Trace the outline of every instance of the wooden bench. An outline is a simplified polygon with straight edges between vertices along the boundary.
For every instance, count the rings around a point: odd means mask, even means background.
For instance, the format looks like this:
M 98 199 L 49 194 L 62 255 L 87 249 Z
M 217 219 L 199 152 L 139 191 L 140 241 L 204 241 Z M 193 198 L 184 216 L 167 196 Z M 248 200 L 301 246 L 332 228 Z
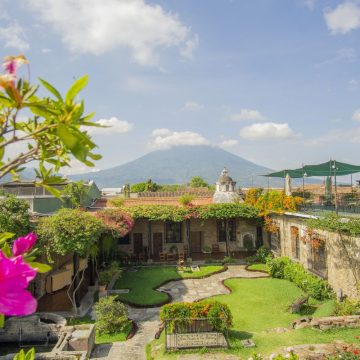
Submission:
M 298 313 L 300 310 L 301 306 L 307 303 L 309 299 L 309 296 L 305 297 L 302 297 L 296 300 L 290 307 L 291 312 L 294 313 Z

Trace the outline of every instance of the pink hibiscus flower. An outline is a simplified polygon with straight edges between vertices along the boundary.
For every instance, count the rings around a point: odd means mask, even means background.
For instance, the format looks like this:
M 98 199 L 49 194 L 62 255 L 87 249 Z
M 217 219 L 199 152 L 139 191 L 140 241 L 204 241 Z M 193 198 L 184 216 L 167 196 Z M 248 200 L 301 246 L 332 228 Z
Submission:
M 16 256 L 21 255 L 29 251 L 34 245 L 37 239 L 37 235 L 33 233 L 30 233 L 24 237 L 20 237 L 14 241 L 12 248 L 13 257 L 14 256 Z
M 11 316 L 23 316 L 28 315 L 36 311 L 37 301 L 26 289 L 30 281 L 34 279 L 37 273 L 36 270 L 33 269 L 26 263 L 21 255 L 8 259 L 0 249 L 0 314 Z

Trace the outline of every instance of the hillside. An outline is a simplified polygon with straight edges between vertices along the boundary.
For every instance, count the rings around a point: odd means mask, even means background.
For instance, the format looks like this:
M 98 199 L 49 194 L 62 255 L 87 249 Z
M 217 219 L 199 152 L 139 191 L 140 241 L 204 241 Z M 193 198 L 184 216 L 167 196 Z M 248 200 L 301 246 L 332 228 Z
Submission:
M 176 184 L 183 184 L 189 181 L 192 176 L 198 175 L 202 177 L 211 184 L 214 184 L 224 166 L 228 168 L 230 174 L 235 181 L 237 181 L 237 185 L 242 187 L 259 186 L 267 186 L 267 178 L 258 175 L 265 174 L 272 170 L 256 164 L 219 148 L 210 146 L 180 146 L 166 150 L 154 151 L 128 163 L 108 169 L 97 172 L 71 176 L 72 180 L 89 179 L 93 179 L 100 188 L 107 187 L 119 187 L 127 183 L 131 184 L 147 180 L 150 178 L 154 181 L 159 183 Z M 271 179 L 271 186 L 282 186 L 283 182 L 281 179 Z

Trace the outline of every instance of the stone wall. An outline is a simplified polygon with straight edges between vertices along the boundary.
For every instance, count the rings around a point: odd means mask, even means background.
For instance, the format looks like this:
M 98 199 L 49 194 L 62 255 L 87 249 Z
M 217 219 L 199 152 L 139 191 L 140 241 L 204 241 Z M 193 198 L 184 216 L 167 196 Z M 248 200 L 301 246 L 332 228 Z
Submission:
M 336 328 L 360 328 L 360 315 L 355 315 L 351 316 L 347 316 L 327 317 L 313 319 L 311 318 L 303 318 L 296 321 L 291 325 L 295 329 L 306 328 L 310 327 L 315 328 L 322 330 L 326 330 Z
M 316 231 L 325 239 L 325 258 L 326 268 L 322 271 L 317 271 L 312 268 L 313 258 L 311 245 L 300 240 L 299 255 L 297 259 L 294 250 L 294 238 L 291 233 L 291 227 L 297 227 L 301 236 L 304 232 L 306 228 L 306 216 L 285 214 L 286 215 L 272 215 L 273 219 L 280 225 L 280 240 L 281 248 L 277 255 L 287 256 L 300 263 L 307 269 L 322 277 L 327 279 L 332 287 L 338 295 L 344 294 L 350 297 L 358 297 L 357 283 L 360 281 L 360 238 L 341 236 L 335 233 L 320 230 Z M 265 235 L 266 243 L 269 247 L 269 238 Z

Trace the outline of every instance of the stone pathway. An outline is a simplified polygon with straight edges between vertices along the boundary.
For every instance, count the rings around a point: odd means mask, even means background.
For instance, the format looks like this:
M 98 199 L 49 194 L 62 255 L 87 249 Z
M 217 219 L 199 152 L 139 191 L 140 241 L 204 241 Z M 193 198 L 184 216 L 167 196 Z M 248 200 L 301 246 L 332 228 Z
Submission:
M 114 360 L 118 359 L 127 360 L 142 360 L 146 359 L 145 352 L 145 345 L 155 338 L 154 336 L 158 329 L 160 323 L 159 316 L 160 307 L 152 308 L 135 308 L 129 306 L 129 317 L 133 320 L 137 322 L 139 329 L 133 338 L 125 342 L 119 342 L 111 344 L 97 346 L 97 348 L 93 351 L 91 359 L 96 360 Z M 257 278 L 266 276 L 264 273 L 247 271 L 243 265 L 230 265 L 227 271 L 202 279 L 188 279 L 176 281 L 172 281 L 159 288 L 159 290 L 168 292 L 172 297 L 172 302 L 184 301 L 187 302 L 192 302 L 216 295 L 231 293 L 222 283 L 222 281 L 231 278 Z

